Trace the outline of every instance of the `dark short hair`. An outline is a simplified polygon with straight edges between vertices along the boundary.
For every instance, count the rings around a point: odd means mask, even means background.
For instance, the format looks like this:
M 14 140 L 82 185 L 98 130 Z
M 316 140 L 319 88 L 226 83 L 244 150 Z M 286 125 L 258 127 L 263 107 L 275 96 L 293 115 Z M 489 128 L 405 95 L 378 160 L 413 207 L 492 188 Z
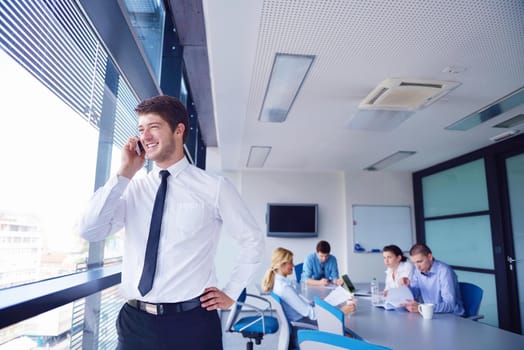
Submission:
M 410 255 L 412 256 L 417 254 L 421 254 L 425 256 L 427 256 L 432 253 L 431 249 L 426 245 L 422 243 L 417 243 L 412 246 L 409 252 Z
M 138 115 L 152 113 L 159 115 L 163 120 L 167 122 L 173 133 L 175 131 L 179 123 L 183 123 L 184 127 L 183 141 L 185 144 L 189 130 L 189 116 L 186 108 L 180 100 L 174 97 L 166 95 L 159 95 L 142 101 L 135 109 Z
M 388 245 L 383 248 L 382 252 L 390 252 L 394 254 L 396 256 L 401 256 L 401 261 L 403 262 L 407 260 L 408 259 L 404 256 L 402 251 L 398 246 L 394 245 Z
M 325 254 L 330 254 L 330 244 L 326 241 L 320 241 L 317 243 L 316 250 L 316 251 Z

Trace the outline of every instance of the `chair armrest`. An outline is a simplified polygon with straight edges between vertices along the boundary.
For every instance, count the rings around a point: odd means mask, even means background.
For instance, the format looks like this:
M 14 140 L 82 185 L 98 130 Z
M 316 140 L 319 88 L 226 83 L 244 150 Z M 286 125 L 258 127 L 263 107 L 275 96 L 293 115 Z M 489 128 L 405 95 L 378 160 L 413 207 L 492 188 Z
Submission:
M 237 304 L 250 309 L 257 312 L 257 313 L 262 314 L 267 311 L 271 311 L 270 308 L 266 308 L 262 309 L 254 305 L 248 303 L 242 302 L 237 302 Z
M 251 297 L 262 301 L 266 303 L 267 303 L 268 307 L 271 307 L 271 302 L 266 298 L 262 297 L 258 295 L 246 293 L 247 297 Z
M 291 321 L 290 324 L 294 327 L 305 329 L 318 330 L 318 326 L 313 325 L 313 324 L 301 322 L 293 321 Z

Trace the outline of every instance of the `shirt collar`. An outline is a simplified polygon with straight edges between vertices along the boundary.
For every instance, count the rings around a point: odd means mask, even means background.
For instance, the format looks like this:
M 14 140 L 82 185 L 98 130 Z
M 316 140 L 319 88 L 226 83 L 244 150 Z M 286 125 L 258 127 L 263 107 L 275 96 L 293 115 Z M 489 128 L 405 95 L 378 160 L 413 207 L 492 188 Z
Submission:
M 284 276 L 277 273 L 275 273 L 275 278 L 282 281 L 283 282 L 287 284 L 292 284 L 291 280 L 290 280 L 286 277 L 284 277 Z
M 175 177 L 176 177 L 182 172 L 189 166 L 189 163 L 186 157 L 183 157 L 182 159 L 177 162 L 166 169 L 164 170 L 169 170 L 170 176 Z M 163 169 L 154 164 L 153 167 L 153 172 L 158 175 L 161 170 L 163 170 Z
M 430 276 L 436 273 L 437 271 L 437 260 L 435 259 L 433 259 L 432 265 L 429 271 L 425 273 L 421 273 L 425 276 Z

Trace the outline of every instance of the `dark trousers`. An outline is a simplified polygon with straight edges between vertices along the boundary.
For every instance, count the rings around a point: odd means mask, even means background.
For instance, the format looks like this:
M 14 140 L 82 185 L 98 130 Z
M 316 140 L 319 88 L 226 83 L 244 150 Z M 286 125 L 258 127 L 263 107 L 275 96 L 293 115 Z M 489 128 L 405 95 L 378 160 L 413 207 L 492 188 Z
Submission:
M 200 307 L 189 311 L 159 316 L 148 314 L 132 307 L 126 303 L 119 312 L 116 324 L 118 336 L 118 350 L 175 350 L 179 349 L 184 350 L 188 349 L 195 350 L 222 350 L 222 335 L 220 319 L 216 311 L 208 311 Z

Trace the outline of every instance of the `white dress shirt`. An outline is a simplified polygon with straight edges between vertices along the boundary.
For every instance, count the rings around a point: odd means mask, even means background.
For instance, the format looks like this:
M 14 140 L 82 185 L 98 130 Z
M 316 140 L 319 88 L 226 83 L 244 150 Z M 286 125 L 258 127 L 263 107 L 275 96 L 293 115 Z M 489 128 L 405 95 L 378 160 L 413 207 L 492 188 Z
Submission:
M 390 290 L 388 289 L 400 287 L 399 283 L 402 278 L 406 277 L 411 280 L 411 276 L 413 272 L 414 267 L 412 263 L 408 260 L 400 263 L 396 270 L 395 278 L 393 278 L 393 270 L 389 267 L 386 271 L 385 290 Z
M 281 298 L 284 312 L 289 321 L 297 321 L 303 317 L 307 317 L 312 320 L 316 320 L 317 319 L 314 307 L 300 296 L 297 292 L 292 281 L 281 275 L 275 273 L 275 279 L 273 288 L 273 292 Z
M 207 287 L 216 286 L 215 256 L 222 228 L 236 240 L 240 247 L 230 281 L 221 289 L 235 301 L 245 286 L 251 282 L 260 263 L 264 248 L 264 236 L 233 185 L 223 177 L 212 175 L 192 165 L 184 158 L 167 169 L 170 173 L 161 228 L 161 234 L 158 252 L 157 266 L 152 290 L 142 298 L 137 288 L 142 272 L 154 200 L 160 183 L 159 168 L 155 167 L 147 176 L 130 179 L 120 176 L 112 176 L 105 185 L 96 191 L 78 225 L 79 235 L 90 241 L 99 241 L 125 227 L 121 291 L 125 298 L 160 303 L 185 301 L 200 295 Z

